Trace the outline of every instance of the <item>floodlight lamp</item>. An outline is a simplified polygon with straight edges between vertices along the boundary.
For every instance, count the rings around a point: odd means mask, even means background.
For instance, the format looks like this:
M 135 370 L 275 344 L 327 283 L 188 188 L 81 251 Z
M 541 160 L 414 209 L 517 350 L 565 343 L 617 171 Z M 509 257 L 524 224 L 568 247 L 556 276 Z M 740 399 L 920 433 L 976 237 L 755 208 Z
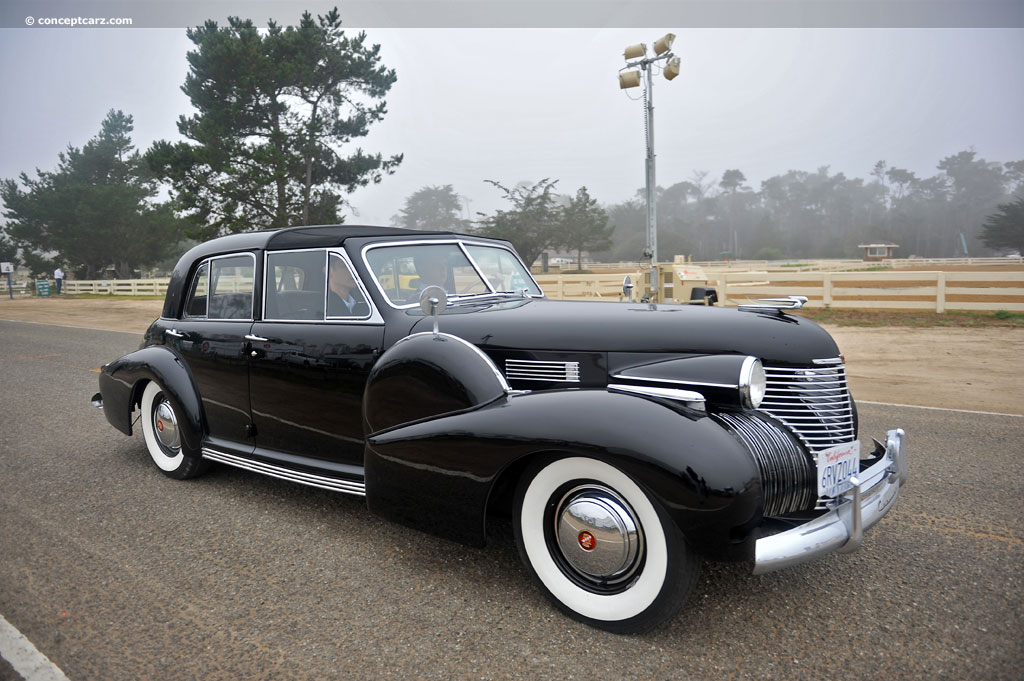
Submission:
M 644 57 L 646 54 L 646 45 L 642 43 L 629 46 L 625 48 L 624 55 L 625 60 L 629 60 Z
M 668 33 L 654 43 L 655 54 L 660 55 L 669 50 L 673 43 L 676 36 L 672 33 Z
M 674 57 L 673 59 L 669 60 L 663 71 L 665 78 L 670 81 L 679 75 L 681 61 L 679 57 Z
M 628 71 L 626 72 L 620 72 L 619 77 L 620 89 L 626 89 L 640 86 L 641 71 Z

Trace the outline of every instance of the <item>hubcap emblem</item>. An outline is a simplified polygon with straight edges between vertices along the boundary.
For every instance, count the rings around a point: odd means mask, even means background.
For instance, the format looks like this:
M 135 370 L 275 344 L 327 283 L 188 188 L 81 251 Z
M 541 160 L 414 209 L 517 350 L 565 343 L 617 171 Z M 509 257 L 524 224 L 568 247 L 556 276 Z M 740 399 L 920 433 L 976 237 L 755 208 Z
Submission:
M 569 490 L 555 506 L 553 548 L 570 569 L 583 579 L 602 582 L 627 580 L 638 566 L 642 551 L 642 534 L 628 504 L 612 490 L 595 483 L 586 483 Z
M 180 446 L 180 442 L 176 417 L 172 408 L 167 401 L 163 401 L 155 407 L 152 419 L 152 424 L 155 435 L 162 447 L 166 448 L 165 453 L 169 456 L 176 456 Z

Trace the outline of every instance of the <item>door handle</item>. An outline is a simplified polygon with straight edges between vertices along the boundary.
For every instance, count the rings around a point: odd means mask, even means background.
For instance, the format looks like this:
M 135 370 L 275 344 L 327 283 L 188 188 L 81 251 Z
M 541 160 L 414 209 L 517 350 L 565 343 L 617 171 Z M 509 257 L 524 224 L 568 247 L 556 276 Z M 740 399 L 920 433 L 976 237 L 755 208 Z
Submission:
M 180 332 L 175 329 L 166 329 L 165 332 L 165 336 L 171 336 L 175 338 L 184 338 L 185 334 Z
M 246 340 L 256 342 L 267 342 L 270 340 L 267 338 L 258 336 L 251 334 L 246 334 L 244 337 Z

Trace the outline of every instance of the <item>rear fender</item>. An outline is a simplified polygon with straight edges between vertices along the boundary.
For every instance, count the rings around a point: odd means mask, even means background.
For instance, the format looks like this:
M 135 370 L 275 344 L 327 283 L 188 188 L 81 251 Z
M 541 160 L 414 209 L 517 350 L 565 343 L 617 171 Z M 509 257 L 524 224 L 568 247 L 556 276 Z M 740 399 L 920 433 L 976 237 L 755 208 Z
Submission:
M 99 379 L 100 389 L 104 407 L 103 411 L 111 425 L 129 436 L 132 432 L 133 411 L 139 403 L 145 383 L 153 379 L 160 384 L 179 417 L 182 451 L 188 456 L 200 456 L 202 438 L 205 431 L 205 417 L 194 380 L 184 361 L 170 348 L 156 344 L 131 353 L 103 367 Z

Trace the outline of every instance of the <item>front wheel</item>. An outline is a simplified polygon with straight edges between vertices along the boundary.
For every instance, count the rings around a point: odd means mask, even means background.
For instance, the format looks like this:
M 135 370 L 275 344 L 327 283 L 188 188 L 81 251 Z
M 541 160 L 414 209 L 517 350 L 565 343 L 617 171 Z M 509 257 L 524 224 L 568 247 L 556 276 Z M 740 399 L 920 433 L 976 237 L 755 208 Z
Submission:
M 141 402 L 141 420 L 147 448 L 153 461 L 164 474 L 174 479 L 185 479 L 199 476 L 209 468 L 209 462 L 201 458 L 186 455 L 181 449 L 181 424 L 179 416 L 163 389 L 156 381 L 150 381 L 145 387 Z
M 677 613 L 691 592 L 699 572 L 700 557 L 688 549 L 682 534 L 657 501 L 650 498 L 628 475 L 608 464 L 592 458 L 568 457 L 536 465 L 521 479 L 516 497 L 514 529 L 520 556 L 546 595 L 563 612 L 594 627 L 618 633 L 642 633 L 662 623 Z

